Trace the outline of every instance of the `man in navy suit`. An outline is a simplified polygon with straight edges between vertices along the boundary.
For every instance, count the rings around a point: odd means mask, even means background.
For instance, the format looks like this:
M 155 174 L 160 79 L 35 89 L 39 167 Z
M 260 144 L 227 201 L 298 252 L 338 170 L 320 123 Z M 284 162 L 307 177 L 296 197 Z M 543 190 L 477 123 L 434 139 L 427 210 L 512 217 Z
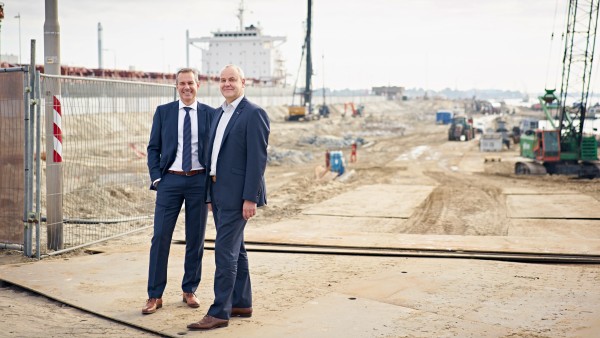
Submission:
M 270 126 L 269 118 L 263 109 L 247 100 L 244 95 L 245 80 L 243 71 L 235 65 L 228 65 L 220 73 L 220 90 L 225 99 L 220 112 L 220 116 L 215 115 L 209 143 L 209 193 L 206 198 L 212 210 L 216 228 L 215 253 L 216 267 L 214 285 L 215 298 L 205 317 L 198 322 L 188 325 L 189 330 L 204 330 L 227 326 L 231 316 L 250 317 L 252 313 L 252 296 L 247 254 L 244 244 L 244 229 L 248 220 L 256 214 L 256 208 L 266 204 L 266 191 L 264 176 L 267 160 L 267 149 Z
M 151 189 L 157 191 L 154 220 L 154 231 L 151 243 L 147 292 L 148 300 L 142 310 L 142 314 L 150 314 L 162 307 L 162 297 L 167 281 L 167 266 L 172 236 L 183 202 L 185 201 L 185 231 L 186 247 L 183 278 L 182 282 L 183 302 L 194 309 L 200 306 L 195 293 L 201 278 L 201 263 L 203 254 L 205 230 L 207 217 L 206 190 L 207 178 L 206 174 L 208 139 L 214 109 L 197 101 L 196 95 L 199 87 L 198 74 L 194 69 L 184 68 L 177 72 L 176 84 L 180 99 L 157 107 L 154 117 L 147 150 L 148 156 L 148 165 L 151 181 Z

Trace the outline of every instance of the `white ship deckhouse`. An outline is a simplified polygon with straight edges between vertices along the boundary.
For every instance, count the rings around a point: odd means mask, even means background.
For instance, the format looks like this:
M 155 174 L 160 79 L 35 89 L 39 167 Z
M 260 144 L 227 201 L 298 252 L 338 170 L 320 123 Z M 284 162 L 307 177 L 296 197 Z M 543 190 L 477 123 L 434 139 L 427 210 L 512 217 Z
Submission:
M 261 84 L 272 85 L 284 83 L 286 72 L 283 59 L 278 47 L 286 41 L 286 37 L 263 35 L 260 27 L 252 25 L 244 27 L 243 22 L 243 3 L 239 10 L 240 29 L 236 31 L 222 31 L 212 32 L 212 37 L 191 38 L 187 36 L 188 45 L 197 45 L 202 49 L 201 73 L 210 76 L 218 76 L 221 69 L 228 64 L 237 64 L 244 70 L 246 78 L 260 81 Z

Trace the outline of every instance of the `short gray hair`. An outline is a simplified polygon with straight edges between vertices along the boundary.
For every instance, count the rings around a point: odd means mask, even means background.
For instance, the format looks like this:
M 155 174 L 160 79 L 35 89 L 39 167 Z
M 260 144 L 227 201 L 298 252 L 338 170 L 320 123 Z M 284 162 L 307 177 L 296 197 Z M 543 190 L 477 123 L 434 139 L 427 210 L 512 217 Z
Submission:
M 240 77 L 241 79 L 245 79 L 245 76 L 243 70 L 238 66 L 234 64 L 228 64 L 221 69 L 221 74 L 225 69 L 230 68 L 234 68 Z

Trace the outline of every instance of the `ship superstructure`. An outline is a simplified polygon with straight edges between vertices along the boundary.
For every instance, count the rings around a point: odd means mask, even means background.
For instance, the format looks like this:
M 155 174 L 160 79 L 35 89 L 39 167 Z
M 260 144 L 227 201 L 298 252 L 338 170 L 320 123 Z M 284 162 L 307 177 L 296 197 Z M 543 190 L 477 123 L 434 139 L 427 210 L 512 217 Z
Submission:
M 242 0 L 238 10 L 239 30 L 213 32 L 211 37 L 189 38 L 189 32 L 186 32 L 187 46 L 187 63 L 189 67 L 189 45 L 198 46 L 202 51 L 201 73 L 210 77 L 219 75 L 220 70 L 228 64 L 237 64 L 244 70 L 246 78 L 253 79 L 265 85 L 276 85 L 285 83 L 286 72 L 284 62 L 278 47 L 286 41 L 286 37 L 263 35 L 260 27 L 254 25 L 244 26 L 243 13 L 244 9 Z

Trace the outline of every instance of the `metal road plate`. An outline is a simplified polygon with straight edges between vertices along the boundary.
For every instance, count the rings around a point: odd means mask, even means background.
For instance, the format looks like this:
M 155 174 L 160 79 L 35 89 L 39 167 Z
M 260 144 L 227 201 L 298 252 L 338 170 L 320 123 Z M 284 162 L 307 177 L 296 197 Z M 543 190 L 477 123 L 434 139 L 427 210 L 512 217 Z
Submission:
M 566 218 L 575 219 L 600 219 L 600 202 L 588 195 L 578 195 L 535 194 L 531 195 L 510 195 L 506 198 L 508 209 L 508 217 L 513 218 L 551 218 L 562 219 Z
M 435 186 L 411 185 L 385 185 L 376 185 L 362 186 L 353 191 L 347 192 L 308 208 L 302 212 L 309 215 L 326 215 L 364 217 L 380 217 L 409 218 L 413 213 L 414 209 L 420 205 L 429 195 Z

